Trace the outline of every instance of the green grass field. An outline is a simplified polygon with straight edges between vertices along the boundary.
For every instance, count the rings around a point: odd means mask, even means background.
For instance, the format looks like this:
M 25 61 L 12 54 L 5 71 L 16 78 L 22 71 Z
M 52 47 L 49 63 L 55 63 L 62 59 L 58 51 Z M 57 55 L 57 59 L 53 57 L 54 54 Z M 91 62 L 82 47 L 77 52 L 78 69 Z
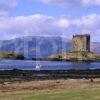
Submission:
M 73 89 L 67 90 L 69 89 L 65 90 L 60 90 L 56 91 L 58 90 L 54 91 L 54 90 L 49 91 L 33 92 L 17 92 L 11 93 L 13 92 L 7 93 L 0 93 L 0 100 L 100 100 L 100 88 L 90 88 L 86 89 Z

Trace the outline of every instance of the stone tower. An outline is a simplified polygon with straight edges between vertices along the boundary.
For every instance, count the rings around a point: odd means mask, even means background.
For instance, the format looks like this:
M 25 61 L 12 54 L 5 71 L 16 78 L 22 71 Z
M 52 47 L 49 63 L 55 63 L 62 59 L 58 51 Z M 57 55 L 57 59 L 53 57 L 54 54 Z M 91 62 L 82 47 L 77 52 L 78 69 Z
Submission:
M 82 35 L 73 35 L 72 43 L 73 49 L 73 51 L 88 51 L 89 53 L 90 49 L 90 35 L 89 34 L 86 34 Z

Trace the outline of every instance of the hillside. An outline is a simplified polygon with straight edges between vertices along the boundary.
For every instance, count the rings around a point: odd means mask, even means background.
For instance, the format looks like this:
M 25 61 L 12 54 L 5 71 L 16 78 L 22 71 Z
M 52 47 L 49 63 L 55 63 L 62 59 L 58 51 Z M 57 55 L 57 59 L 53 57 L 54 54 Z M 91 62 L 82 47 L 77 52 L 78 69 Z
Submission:
M 31 37 L 15 38 L 17 39 L 8 40 L 0 41 L 0 51 L 3 52 L 11 52 L 13 51 L 19 54 L 23 54 L 25 57 L 32 58 L 37 58 L 46 57 L 51 55 L 58 54 L 58 53 L 67 51 L 71 50 L 71 40 L 67 39 L 68 38 L 54 37 L 43 37 L 29 36 Z M 91 43 L 91 51 L 95 52 L 96 53 L 100 53 L 100 43 L 96 42 L 92 42 L 94 43 Z
M 99 54 L 100 54 L 100 43 L 98 42 L 92 42 L 91 45 L 91 50 L 96 53 Z
M 23 55 L 14 53 L 15 52 L 0 52 L 0 58 L 5 59 L 18 59 L 22 60 L 25 59 Z

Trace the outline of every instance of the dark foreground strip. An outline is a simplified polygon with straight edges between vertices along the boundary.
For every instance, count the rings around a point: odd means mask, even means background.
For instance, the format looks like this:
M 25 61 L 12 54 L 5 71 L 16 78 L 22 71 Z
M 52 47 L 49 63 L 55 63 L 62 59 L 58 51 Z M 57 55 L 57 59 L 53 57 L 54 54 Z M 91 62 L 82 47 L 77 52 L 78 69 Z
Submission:
M 69 79 L 67 78 L 79 79 L 83 78 L 87 79 L 96 78 L 100 78 L 100 71 L 99 69 L 91 70 L 37 70 L 39 71 L 35 70 L 22 70 L 15 69 L 11 70 L 1 70 L 0 73 L 0 80 L 1 84 L 2 82 L 13 81 L 11 82 L 16 81 L 28 81 L 35 80 L 40 79 L 38 80 L 42 79 L 40 80 L 49 79 Z

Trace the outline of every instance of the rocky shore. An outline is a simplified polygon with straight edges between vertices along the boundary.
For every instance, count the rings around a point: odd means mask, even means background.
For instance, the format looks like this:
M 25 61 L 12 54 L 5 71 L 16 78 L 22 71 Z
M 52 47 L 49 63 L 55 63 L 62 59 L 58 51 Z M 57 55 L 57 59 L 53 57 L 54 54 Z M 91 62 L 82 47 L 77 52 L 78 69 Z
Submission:
M 96 54 L 92 52 L 88 52 L 80 51 L 81 52 L 77 51 L 73 51 L 69 52 L 63 52 L 56 55 L 51 56 L 46 59 L 51 60 L 60 60 L 73 61 L 94 61 L 97 62 L 95 61 L 100 62 L 100 54 Z

